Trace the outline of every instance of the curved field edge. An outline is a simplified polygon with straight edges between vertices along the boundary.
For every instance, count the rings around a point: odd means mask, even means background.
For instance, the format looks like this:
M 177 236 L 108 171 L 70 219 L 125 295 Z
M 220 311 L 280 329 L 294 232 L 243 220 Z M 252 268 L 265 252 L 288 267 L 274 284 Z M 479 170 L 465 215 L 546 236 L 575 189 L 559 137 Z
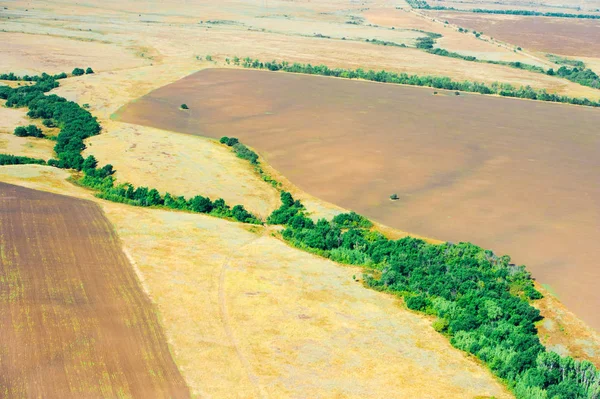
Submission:
M 172 358 L 153 306 L 142 290 L 130 265 L 122 251 L 118 237 L 98 205 L 92 202 L 0 183 L 0 254 L 0 277 L 3 283 L 0 289 L 0 326 L 2 333 L 0 356 L 0 389 L 8 397 L 100 396 L 141 397 L 189 397 L 189 391 Z

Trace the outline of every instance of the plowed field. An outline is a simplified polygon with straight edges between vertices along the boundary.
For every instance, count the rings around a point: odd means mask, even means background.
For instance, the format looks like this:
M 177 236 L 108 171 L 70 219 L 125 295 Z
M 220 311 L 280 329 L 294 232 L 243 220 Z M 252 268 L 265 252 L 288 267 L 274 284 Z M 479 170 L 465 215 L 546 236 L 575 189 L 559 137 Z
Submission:
M 172 359 L 153 307 L 143 291 L 114 231 L 98 206 L 91 202 L 0 183 L 0 397 L 30 398 L 133 397 L 144 398 L 189 397 L 189 392 Z
M 429 89 L 262 71 L 213 69 L 203 71 L 157 90 L 124 108 L 120 116 L 124 121 L 171 130 L 214 137 L 235 136 L 260 151 L 273 166 L 302 189 L 317 197 L 364 214 L 388 225 L 418 234 L 450 241 L 470 241 L 502 254 L 509 253 L 518 264 L 526 264 L 540 281 L 552 286 L 566 305 L 595 328 L 600 330 L 600 294 L 592 282 L 600 278 L 597 260 L 599 254 L 600 149 L 597 127 L 600 123 L 600 109 L 476 95 L 462 95 Z M 189 104 L 189 113 L 178 110 L 181 103 Z M 397 193 L 401 200 L 393 202 L 388 199 L 392 193 Z

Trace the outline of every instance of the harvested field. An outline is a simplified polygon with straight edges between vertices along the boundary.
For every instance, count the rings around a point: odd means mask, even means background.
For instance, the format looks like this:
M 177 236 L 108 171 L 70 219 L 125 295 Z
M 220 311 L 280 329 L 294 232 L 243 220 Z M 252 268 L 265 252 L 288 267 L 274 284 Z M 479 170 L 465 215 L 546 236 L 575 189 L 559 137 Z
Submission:
M 483 32 L 487 35 L 529 50 L 552 53 L 570 56 L 600 57 L 600 40 L 598 40 L 598 32 L 600 32 L 600 20 L 588 20 L 568 18 L 557 18 L 478 14 L 470 13 L 442 12 L 429 11 L 428 14 L 460 26 Z
M 0 183 L 0 277 L 2 284 L 0 288 L 0 391 L 7 397 L 74 397 L 189 397 L 189 392 L 172 359 L 152 304 L 143 292 L 114 231 L 98 206 L 91 202 Z
M 153 92 L 123 109 L 120 116 L 123 121 L 212 137 L 235 136 L 257 149 L 276 168 L 302 189 L 318 197 L 364 214 L 386 224 L 419 234 L 451 241 L 471 241 L 500 253 L 509 253 L 517 263 L 526 263 L 541 282 L 552 286 L 566 305 L 594 327 L 600 329 L 600 316 L 597 312 L 600 295 L 591 282 L 600 278 L 596 262 L 598 255 L 598 220 L 600 157 L 596 128 L 600 123 L 599 109 L 475 95 L 433 94 L 433 89 L 405 87 L 318 77 L 258 71 L 213 69 L 204 71 Z M 191 111 L 183 116 L 177 107 L 185 101 Z M 391 193 L 399 193 L 400 201 L 392 202 L 388 198 Z
M 71 72 L 75 67 L 85 68 L 92 65 L 95 71 L 123 69 L 141 66 L 148 63 L 146 60 L 136 57 L 134 53 L 123 48 L 105 43 L 71 39 L 62 37 L 55 37 L 31 34 L 2 32 L 0 43 L 0 71 L 13 72 L 19 75 L 28 74 Z M 103 57 L 96 57 L 100 53 Z M 4 25 L 6 20 L 2 19 Z

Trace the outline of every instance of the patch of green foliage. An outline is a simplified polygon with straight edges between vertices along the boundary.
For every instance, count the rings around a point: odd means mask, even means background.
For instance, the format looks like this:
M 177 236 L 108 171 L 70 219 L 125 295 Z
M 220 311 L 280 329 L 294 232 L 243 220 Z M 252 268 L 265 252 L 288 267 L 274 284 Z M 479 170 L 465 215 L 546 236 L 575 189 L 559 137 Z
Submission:
M 81 185 L 98 191 L 97 196 L 108 200 L 140 206 L 155 206 L 194 212 L 205 213 L 246 223 L 261 224 L 260 220 L 249 212 L 241 205 L 229 206 L 221 198 L 213 201 L 206 197 L 196 196 L 188 200 L 183 197 L 176 197 L 167 192 L 163 197 L 155 188 L 135 187 L 128 183 L 115 185 L 114 170 L 111 164 L 99 168 L 96 159 L 91 155 L 84 160 L 80 153 L 86 148 L 83 140 L 99 133 L 101 129 L 96 119 L 85 108 L 56 95 L 44 95 L 59 84 L 52 76 L 44 74 L 45 79 L 34 79 L 36 85 L 19 87 L 14 89 L 7 86 L 0 86 L 0 99 L 7 100 L 6 105 L 10 107 L 29 107 L 27 115 L 32 118 L 41 118 L 61 128 L 54 149 L 58 159 L 50 159 L 47 164 L 54 167 L 73 169 L 83 172 L 83 176 L 77 181 Z M 31 158 L 3 155 L 0 161 L 9 164 L 33 163 L 46 164 L 44 160 L 36 160 Z M 25 133 L 29 134 L 29 127 L 15 129 L 20 133 L 24 129 Z M 242 156 L 251 157 L 239 150 Z
M 37 126 L 33 125 L 30 125 L 26 126 L 20 126 L 14 129 L 14 135 L 20 137 L 31 137 L 41 138 L 45 137 L 41 130 Z
M 551 75 L 555 74 L 571 81 L 582 85 L 591 87 L 596 89 L 600 89 L 600 77 L 593 71 L 589 69 L 585 68 L 580 68 L 576 67 L 570 68 L 563 65 L 554 73 L 548 73 Z
M 33 164 L 37 164 L 44 165 L 47 163 L 44 160 L 21 156 L 17 156 L 6 154 L 0 154 L 0 165 L 16 165 Z
M 600 398 L 600 373 L 589 361 L 579 361 L 547 351 L 538 338 L 535 323 L 541 319 L 539 310 L 530 305 L 530 301 L 541 298 L 524 266 L 513 265 L 509 256 L 498 257 L 492 252 L 468 243 L 430 244 L 422 240 L 410 237 L 394 240 L 387 239 L 379 233 L 369 230 L 370 221 L 354 213 L 338 215 L 331 222 L 321 218 L 315 223 L 305 215 L 304 207 L 287 192 L 281 192 L 282 205 L 268 217 L 268 223 L 285 225 L 281 236 L 295 246 L 339 262 L 361 265 L 378 270 L 377 276 L 366 274 L 364 278 L 367 285 L 375 289 L 401 295 L 409 309 L 435 316 L 434 328 L 449 337 L 452 345 L 478 357 L 498 376 L 505 380 L 519 399 L 549 399 Z
M 324 65 L 315 65 L 272 61 L 268 62 L 246 58 L 240 62 L 245 68 L 264 69 L 275 71 L 280 71 L 355 79 L 359 79 L 387 83 L 430 87 L 449 90 L 455 90 L 485 94 L 495 94 L 506 97 L 523 98 L 542 101 L 565 103 L 596 107 L 600 107 L 600 102 L 583 98 L 578 98 L 549 93 L 545 90 L 535 89 L 529 86 L 522 86 L 517 88 L 509 84 L 496 82 L 491 84 L 467 81 L 455 81 L 448 77 L 409 75 L 405 73 L 399 73 L 384 71 L 378 71 L 358 69 L 354 70 L 337 68 L 332 69 Z
M 258 163 L 258 155 L 243 144 L 236 138 L 222 137 L 220 140 L 221 143 L 227 145 L 232 148 L 234 152 L 239 158 L 247 160 L 251 162 L 252 164 L 257 165 Z
M 379 45 L 397 47 L 406 47 L 406 45 L 402 43 L 400 44 L 393 42 L 380 40 L 378 39 L 366 39 L 366 42 Z
M 589 19 L 600 19 L 600 15 L 592 14 L 579 14 L 556 12 L 540 12 L 529 10 L 508 10 L 486 9 L 473 9 L 468 12 L 490 14 L 512 15 L 529 16 L 541 16 L 545 17 L 566 18 Z

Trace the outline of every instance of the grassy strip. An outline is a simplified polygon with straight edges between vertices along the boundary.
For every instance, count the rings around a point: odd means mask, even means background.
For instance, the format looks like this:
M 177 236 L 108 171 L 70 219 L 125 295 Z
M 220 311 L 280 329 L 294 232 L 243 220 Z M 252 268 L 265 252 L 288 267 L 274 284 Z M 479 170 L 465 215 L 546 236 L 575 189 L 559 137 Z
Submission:
M 457 91 L 473 92 L 483 94 L 493 94 L 507 97 L 518 98 L 596 107 L 600 107 L 600 102 L 582 98 L 578 98 L 548 93 L 542 89 L 534 89 L 529 86 L 516 88 L 509 84 L 496 82 L 491 84 L 467 81 L 458 82 L 447 77 L 410 75 L 403 73 L 388 72 L 383 70 L 376 72 L 372 70 L 366 71 L 360 68 L 355 70 L 338 68 L 332 69 L 325 65 L 316 65 L 295 63 L 291 64 L 285 61 L 280 62 L 276 61 L 266 62 L 249 58 L 241 59 L 234 56 L 233 63 L 248 68 L 309 74 L 354 79 L 360 79 L 377 82 L 429 87 Z

